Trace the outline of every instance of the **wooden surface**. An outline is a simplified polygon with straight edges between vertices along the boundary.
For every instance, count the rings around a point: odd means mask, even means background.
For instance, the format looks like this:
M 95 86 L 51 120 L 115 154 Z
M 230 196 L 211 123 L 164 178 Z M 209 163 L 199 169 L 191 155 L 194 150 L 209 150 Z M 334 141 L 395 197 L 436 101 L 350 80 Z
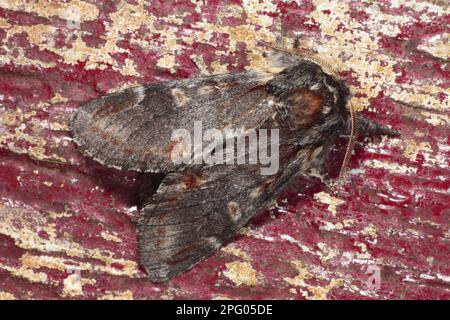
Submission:
M 1 0 L 0 8 L 0 299 L 114 299 L 242 299 L 372 299 L 446 299 L 450 298 L 449 237 L 450 195 L 449 82 L 449 33 L 450 11 L 447 1 L 258 1 L 254 0 L 212 1 L 43 1 Z M 245 69 L 257 69 L 263 66 L 261 40 L 274 43 L 279 32 L 278 16 L 282 17 L 286 46 L 291 46 L 295 37 L 299 36 L 301 47 L 313 50 L 341 69 L 354 94 L 354 104 L 367 116 L 401 131 L 401 137 L 358 148 L 350 163 L 351 173 L 339 198 L 326 193 L 320 184 L 300 182 L 278 200 L 283 204 L 276 210 L 261 213 L 234 241 L 189 272 L 167 283 L 156 285 L 147 281 L 138 261 L 135 222 L 139 215 L 134 205 L 135 173 L 106 169 L 78 153 L 67 130 L 69 115 L 83 103 L 107 93 L 137 84 L 184 78 L 201 73 L 220 73 Z

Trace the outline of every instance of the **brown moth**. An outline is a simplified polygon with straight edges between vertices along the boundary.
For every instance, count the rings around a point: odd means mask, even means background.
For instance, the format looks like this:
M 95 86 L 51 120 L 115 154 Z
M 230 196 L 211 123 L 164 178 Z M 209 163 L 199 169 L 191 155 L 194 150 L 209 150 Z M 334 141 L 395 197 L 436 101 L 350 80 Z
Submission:
M 351 135 L 343 168 L 350 156 L 357 127 L 361 138 L 396 134 L 396 131 L 354 114 L 349 104 L 350 90 L 331 68 L 319 59 L 301 52 L 273 48 L 267 56 L 269 68 L 263 71 L 247 71 L 220 75 L 200 76 L 182 80 L 148 84 L 107 95 L 76 110 L 71 122 L 72 134 L 81 151 L 106 166 L 126 170 L 158 173 L 152 181 L 145 185 L 148 189 L 141 205 L 143 213 L 138 228 L 141 262 L 153 282 L 165 281 L 191 268 L 211 254 L 229 240 L 257 213 L 267 207 L 281 190 L 302 175 L 309 175 L 312 169 L 321 172 L 331 149 L 339 137 Z M 226 141 L 212 142 L 207 152 L 211 155 L 228 153 L 233 161 L 214 165 L 199 163 L 191 158 L 181 163 L 173 161 L 173 149 L 179 147 L 172 137 L 173 129 L 184 128 L 192 134 L 194 121 L 202 121 L 204 130 L 213 128 L 221 132 L 231 128 L 243 127 L 249 130 L 277 130 L 279 140 L 268 140 L 268 148 L 279 153 L 279 168 L 275 174 L 261 175 L 262 163 L 238 163 L 235 152 L 227 153 L 248 131 L 241 131 Z M 257 150 L 246 148 L 244 157 L 256 156 Z

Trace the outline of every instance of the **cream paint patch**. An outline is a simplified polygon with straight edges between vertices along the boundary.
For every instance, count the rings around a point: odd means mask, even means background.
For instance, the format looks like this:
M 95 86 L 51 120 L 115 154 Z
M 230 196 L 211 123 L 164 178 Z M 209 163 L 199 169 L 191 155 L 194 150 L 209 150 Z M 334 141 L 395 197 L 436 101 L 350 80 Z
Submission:
M 69 2 L 64 2 L 49 0 L 29 1 L 31 0 L 5 0 L 1 2 L 3 7 L 10 10 L 19 11 L 23 11 L 31 13 L 36 13 L 42 17 L 48 18 L 56 16 L 62 19 L 81 22 L 95 20 L 98 16 L 99 12 L 96 6 L 80 0 L 73 0 Z
M 173 72 L 175 72 L 174 65 L 175 67 L 175 56 L 173 55 L 164 55 L 164 56 L 160 58 L 157 62 L 157 66 L 161 68 L 164 68 L 169 69 Z
M 228 18 L 231 18 L 244 17 L 244 9 L 242 6 L 235 4 L 225 4 L 220 7 L 220 9 L 218 13 L 218 18 L 220 22 L 220 24 L 224 24 L 224 20 Z
M 26 267 L 14 267 L 0 264 L 0 270 L 4 270 L 9 272 L 12 276 L 21 278 L 25 279 L 30 282 L 35 283 L 39 283 L 46 284 L 48 283 L 48 279 L 47 274 L 46 274 L 42 272 L 35 272 L 34 270 L 25 268 Z
M 378 42 L 381 35 L 394 36 L 398 33 L 397 26 L 414 22 L 411 17 L 391 15 L 381 10 L 375 3 L 369 2 L 364 11 L 371 13 L 369 21 L 359 22 L 349 16 L 349 3 L 314 0 L 315 10 L 309 14 L 310 22 L 322 21 L 321 26 L 322 38 L 327 40 L 322 42 L 318 39 L 306 38 L 302 39 L 302 47 L 312 48 L 322 56 L 334 61 L 333 65 L 340 63 L 357 74 L 359 83 L 355 89 L 366 96 L 354 99 L 357 109 L 367 108 L 370 99 L 375 97 L 383 90 L 391 97 L 403 102 L 420 104 L 436 110 L 449 109 L 449 100 L 442 102 L 436 97 L 445 90 L 438 83 L 422 84 L 398 84 L 394 81 L 397 75 L 394 71 L 394 66 L 401 62 L 388 55 L 380 53 Z M 123 2 L 116 13 L 111 14 L 111 22 L 107 26 L 106 43 L 100 48 L 88 48 L 78 36 L 70 49 L 56 49 L 43 43 L 38 39 L 53 38 L 55 30 L 48 26 L 12 26 L 8 32 L 8 37 L 25 30 L 32 38 L 31 42 L 43 49 L 49 50 L 61 55 L 66 63 L 75 63 L 80 60 L 87 60 L 87 68 L 104 68 L 108 63 L 125 75 L 139 75 L 132 60 L 126 61 L 126 66 L 121 66 L 111 57 L 110 53 L 126 53 L 125 49 L 117 47 L 116 43 L 121 37 L 120 32 L 124 30 L 134 32 L 142 26 L 154 31 L 155 19 L 147 14 L 145 4 L 140 3 L 135 5 Z M 239 14 L 244 11 L 250 24 L 232 27 L 215 25 L 201 20 L 194 27 L 205 31 L 184 32 L 181 38 L 201 42 L 210 43 L 214 33 L 230 34 L 230 46 L 226 54 L 234 53 L 237 43 L 245 42 L 250 53 L 250 68 L 263 68 L 267 63 L 260 53 L 265 50 L 260 44 L 260 40 L 275 44 L 277 35 L 268 28 L 276 23 L 276 18 L 269 17 L 266 13 L 277 13 L 277 4 L 267 1 L 248 0 L 243 2 L 242 9 L 232 5 L 225 5 L 220 13 L 226 16 L 232 13 Z M 157 65 L 171 70 L 176 67 L 176 55 L 182 48 L 175 33 L 178 28 L 167 28 L 158 31 L 164 43 L 158 46 L 158 52 L 163 51 Z M 441 14 L 449 10 L 433 4 L 404 1 L 397 1 L 396 4 L 422 10 L 422 16 L 427 17 L 427 12 Z M 78 1 L 74 5 L 86 14 L 83 19 L 92 19 L 98 15 L 97 7 Z M 45 15 L 47 9 L 42 5 L 19 1 L 26 11 L 37 11 Z M 14 57 L 16 63 L 28 63 L 47 65 L 39 61 L 30 61 L 21 53 L 19 57 Z M 139 42 L 140 47 L 153 49 L 153 43 L 132 37 L 131 42 Z M 218 60 L 211 63 L 215 73 L 228 71 Z M 445 35 L 442 36 L 443 45 L 436 39 L 436 48 L 445 47 Z M 197 2 L 196 12 L 203 12 L 204 3 Z M 364 30 L 368 27 L 379 30 L 377 35 Z M 339 30 L 338 25 L 342 21 L 349 30 Z M 170 16 L 162 19 L 173 22 L 176 16 Z M 200 63 L 199 67 L 202 72 L 206 71 L 204 63 Z M 256 29 L 253 24 L 262 25 L 261 29 Z M 5 54 L 0 59 L 8 59 L 9 55 Z M 9 5 L 16 7 L 13 1 L 8 1 Z M 323 10 L 332 11 L 328 16 Z M 197 63 L 201 57 L 194 56 Z M 431 48 L 432 44 L 421 44 Z M 21 30 L 15 28 L 31 28 Z M 50 37 L 43 37 L 47 33 Z
M 47 214 L 40 213 L 26 208 L 15 208 L 4 204 L 0 204 L 0 233 L 8 236 L 13 239 L 16 246 L 26 250 L 34 250 L 51 253 L 59 252 L 73 258 L 89 258 L 101 261 L 102 265 L 93 265 L 89 263 L 79 263 L 78 268 L 81 270 L 133 277 L 136 277 L 139 272 L 137 262 L 118 258 L 114 258 L 115 254 L 109 250 L 91 249 L 84 248 L 79 244 L 69 239 L 65 239 L 64 235 L 57 234 L 55 230 L 49 229 L 48 221 L 45 217 Z M 22 260 L 22 266 L 18 268 L 14 268 L 0 265 L 0 268 L 5 268 L 13 274 L 19 276 L 33 279 L 38 282 L 47 282 L 46 274 L 33 271 L 34 266 L 47 267 L 60 270 L 63 264 L 67 264 L 67 268 L 73 267 L 73 263 L 70 259 L 66 260 L 54 257 L 32 258 L 29 256 L 24 256 Z M 41 230 L 46 231 L 49 235 L 49 239 L 44 239 L 38 235 Z M 113 266 L 120 265 L 120 269 Z
M 238 287 L 243 285 L 248 286 L 253 286 L 257 284 L 257 273 L 249 262 L 244 262 L 237 261 L 226 264 L 227 270 L 224 271 L 223 274 L 225 276 L 233 282 Z
M 367 160 L 363 162 L 365 166 L 380 169 L 384 169 L 390 172 L 391 173 L 401 174 L 403 175 L 408 173 L 411 174 L 416 174 L 417 170 L 417 168 L 407 166 L 392 162 L 383 161 L 377 160 Z
M 317 243 L 317 246 L 320 250 L 320 252 L 317 252 L 322 262 L 327 262 L 335 257 L 339 255 L 339 251 L 336 249 L 332 248 L 326 244 L 324 243 Z
M 267 1 L 247 0 L 242 3 L 243 8 L 238 11 L 244 11 L 250 24 L 236 26 L 216 25 L 205 21 L 201 21 L 196 24 L 196 27 L 205 31 L 195 33 L 195 37 L 197 42 L 211 43 L 211 39 L 215 33 L 223 34 L 229 34 L 229 38 L 230 42 L 228 50 L 223 54 L 231 54 L 235 52 L 237 48 L 237 44 L 244 41 L 250 54 L 250 68 L 262 68 L 266 67 L 266 61 L 261 54 L 264 50 L 258 41 L 262 41 L 269 43 L 276 43 L 276 35 L 269 29 L 276 21 L 276 19 L 268 16 L 267 13 L 278 13 L 276 4 Z M 224 73 L 228 71 L 226 66 L 217 60 L 212 62 L 213 73 Z M 195 60 L 202 73 L 208 73 L 207 66 L 196 58 Z M 229 12 L 235 10 L 234 5 L 224 6 L 225 15 Z M 197 2 L 196 12 L 203 12 L 202 6 L 205 5 L 201 2 Z M 255 28 L 255 24 L 263 27 L 261 28 Z
M 0 291 L 0 300 L 16 300 L 15 296 L 12 294 L 4 291 Z
M 442 114 L 438 114 L 425 111 L 422 111 L 421 114 L 425 117 L 425 121 L 430 124 L 436 126 L 443 126 L 448 127 L 450 124 L 450 118 L 448 115 Z M 450 99 L 446 99 L 449 100 L 450 100 Z
M 322 21 L 321 26 L 322 37 L 325 41 L 318 39 L 302 39 L 302 46 L 309 48 L 315 48 L 320 55 L 342 63 L 346 69 L 351 70 L 356 73 L 359 84 L 351 90 L 366 95 L 360 98 L 354 98 L 354 105 L 360 110 L 368 107 L 370 99 L 378 96 L 383 91 L 387 95 L 401 102 L 423 105 L 436 110 L 449 109 L 449 101 L 443 103 L 438 99 L 437 94 L 444 92 L 443 88 L 434 83 L 424 84 L 399 84 L 395 81 L 397 76 L 394 70 L 395 65 L 402 62 L 387 54 L 380 53 L 378 42 L 382 35 L 391 36 L 397 33 L 395 25 L 412 23 L 411 18 L 406 16 L 392 16 L 380 10 L 377 5 L 372 2 L 363 10 L 373 13 L 371 17 L 372 29 L 381 30 L 378 34 L 366 32 L 366 21 L 361 23 L 349 16 L 350 4 L 345 2 L 332 2 L 320 0 L 314 0 L 315 9 L 309 16 L 315 21 Z M 342 22 L 348 30 L 337 31 Z M 403 5 L 409 2 L 402 1 Z M 332 12 L 327 14 L 323 12 Z
M 232 298 L 222 295 L 218 295 L 216 296 L 215 296 L 211 299 L 214 300 L 233 300 Z
M 253 24 L 260 25 L 267 28 L 271 26 L 275 22 L 274 19 L 265 15 L 260 14 L 266 12 L 278 13 L 277 4 L 269 1 L 249 0 L 243 0 L 243 6 L 244 10 L 248 17 L 249 21 Z
M 133 292 L 129 290 L 125 290 L 127 291 L 119 292 L 108 292 L 107 290 L 107 293 L 99 297 L 99 300 L 132 300 L 134 299 Z
M 77 36 L 71 43 L 70 49 L 66 47 L 58 48 L 53 45 L 49 45 L 49 41 L 55 38 L 57 29 L 52 26 L 43 25 L 21 26 L 12 26 L 7 33 L 7 38 L 10 38 L 17 34 L 24 32 L 28 35 L 30 43 L 37 46 L 42 50 L 47 50 L 56 54 L 62 57 L 65 63 L 71 64 L 75 64 L 81 61 L 86 61 L 85 69 L 104 69 L 111 65 L 113 69 L 122 72 L 122 74 L 132 76 L 139 76 L 133 61 L 128 59 L 125 63 L 125 65 L 121 65 L 112 57 L 111 53 L 125 53 L 129 51 L 117 46 L 117 42 L 122 38 L 121 34 L 125 31 L 134 33 L 142 26 L 153 29 L 154 18 L 146 13 L 145 3 L 141 3 L 134 5 L 126 2 L 122 2 L 117 11 L 110 15 L 111 22 L 106 25 L 106 33 L 105 37 L 106 41 L 101 47 L 89 47 L 82 39 L 83 31 L 71 25 L 66 26 L 71 30 L 68 34 Z M 46 14 L 54 15 L 59 12 L 70 20 L 74 18 L 68 13 L 80 11 L 81 15 L 80 21 L 86 21 L 95 20 L 98 15 L 98 10 L 96 6 L 80 1 L 74 1 L 69 4 L 59 2 L 51 2 L 56 6 L 61 8 L 52 12 L 44 2 L 22 1 L 19 4 L 22 11 L 36 12 L 40 15 L 46 16 Z M 20 65 L 41 65 L 44 67 L 53 67 L 55 63 L 44 63 L 40 61 L 27 58 L 21 48 L 14 48 L 15 52 L 19 52 L 19 56 L 14 55 L 12 51 L 0 57 L 0 62 L 13 62 Z M 13 5 L 14 1 L 9 1 L 9 4 L 14 7 L 18 7 L 18 5 Z M 70 5 L 70 12 L 64 8 Z
M 81 280 L 78 274 L 75 273 L 68 276 L 68 277 L 63 280 L 63 296 L 68 297 L 83 296 L 83 292 L 82 287 Z
M 420 49 L 425 51 L 438 58 L 443 59 L 450 59 L 450 46 L 449 42 L 450 34 L 448 33 L 444 33 L 442 34 L 436 35 L 430 38 L 423 41 L 418 47 Z
M 77 262 L 76 260 L 67 258 L 60 258 L 51 256 L 41 255 L 34 255 L 26 253 L 21 257 L 21 265 L 20 269 L 23 271 L 28 269 L 28 275 L 36 274 L 35 269 L 46 268 L 56 270 L 61 272 L 76 273 L 80 275 L 83 273 L 87 273 L 91 272 L 96 273 L 108 273 L 108 266 L 104 266 L 100 265 L 92 267 L 91 263 L 81 262 Z M 56 285 L 59 283 L 55 282 L 52 284 Z M 23 274 L 25 272 L 20 272 Z M 45 281 L 47 280 L 45 277 Z
M 332 196 L 331 195 L 323 191 L 318 193 L 314 194 L 314 199 L 320 202 L 328 205 L 328 209 L 333 215 L 334 217 L 336 214 L 336 210 L 338 206 L 343 204 L 346 202 L 342 200 Z
M 369 236 L 375 239 L 377 238 L 377 228 L 372 224 L 370 224 L 362 230 L 362 234 Z
M 13 132 L 7 131 L 3 132 L 0 136 L 0 145 L 9 150 L 17 154 L 27 154 L 32 158 L 38 160 L 46 161 L 64 163 L 68 161 L 66 159 L 54 153 L 46 154 L 46 146 L 48 145 L 48 141 L 44 138 L 39 136 L 35 131 L 34 134 L 24 133 L 28 128 L 23 122 L 20 126 L 19 123 L 26 117 L 19 117 L 22 112 L 20 109 L 15 112 L 18 117 L 13 125 L 18 125 Z M 0 114 L 0 123 L 8 122 L 9 115 Z M 14 143 L 20 141 L 28 143 L 28 147 Z M 31 112 L 35 114 L 35 111 Z
M 281 234 L 280 237 L 280 239 L 285 240 L 291 243 L 295 244 L 304 252 L 310 253 L 313 254 L 317 254 L 307 246 L 303 244 L 299 241 L 291 236 L 287 234 Z
M 5 29 L 9 28 L 10 27 L 12 26 L 7 22 L 7 20 L 3 18 L 0 18 L 0 28 Z
M 89 285 L 93 285 L 97 284 L 95 279 L 90 279 L 82 278 L 79 272 L 78 273 L 77 271 L 67 277 L 63 280 L 63 287 L 61 296 L 64 297 L 79 297 L 84 295 L 83 288 L 83 286 L 89 284 Z
M 310 293 L 306 292 L 308 291 L 300 290 L 300 291 L 305 298 L 311 300 L 323 300 L 327 299 L 327 294 L 333 289 L 341 286 L 345 283 L 343 279 L 333 279 L 325 286 L 314 286 L 307 283 L 307 281 L 316 278 L 322 280 L 329 279 L 329 277 L 325 277 L 319 273 L 313 272 L 308 269 L 301 260 L 296 260 L 292 262 L 293 267 L 298 271 L 298 275 L 293 278 L 287 277 L 283 279 L 291 285 L 307 289 Z
M 231 244 L 227 246 L 222 248 L 221 251 L 232 255 L 241 259 L 245 261 L 251 262 L 252 259 L 251 258 L 246 252 L 241 249 L 236 247 L 234 244 Z
M 122 239 L 115 234 L 109 233 L 111 232 L 102 231 L 100 234 L 102 238 L 103 238 L 108 241 L 119 243 L 122 243 Z
M 335 224 L 329 221 L 323 221 L 323 225 L 319 226 L 319 230 L 328 231 L 338 231 L 343 229 L 344 228 L 343 224 L 339 222 Z
M 365 260 L 372 259 L 372 258 L 371 254 L 368 251 L 367 245 L 365 243 L 356 241 L 354 244 L 355 247 L 359 248 L 360 252 L 357 252 L 356 254 L 356 258 Z
M 438 0 L 421 1 L 399 0 L 394 0 L 391 4 L 393 8 L 400 8 L 402 7 L 409 8 L 414 11 L 418 12 L 425 11 L 434 14 L 440 14 L 444 13 L 446 14 L 450 14 L 450 8 L 446 2 Z
M 425 141 L 420 141 L 425 136 L 425 132 L 416 131 L 414 134 L 417 139 L 413 139 L 405 138 L 401 139 L 389 138 L 389 145 L 400 149 L 404 157 L 414 162 L 419 154 L 425 159 L 423 165 L 431 167 L 436 166 L 447 168 L 449 167 L 446 154 L 449 148 L 438 142 L 437 145 L 432 146 L 431 142 Z M 383 167 L 391 172 L 402 172 L 415 173 L 418 169 L 404 165 L 398 165 L 394 163 L 376 160 L 364 162 L 369 166 L 372 165 L 377 168 L 381 168 Z M 372 153 L 391 155 L 391 153 L 387 151 L 383 145 L 385 145 L 387 140 L 383 139 L 382 144 L 370 143 L 366 144 L 366 150 Z M 437 125 L 441 122 L 437 122 L 433 125 Z
M 417 143 L 415 140 L 411 139 L 403 139 L 402 143 L 403 147 L 402 154 L 406 157 L 412 161 L 415 161 L 418 154 L 428 153 L 428 154 L 432 152 L 432 148 L 429 142 L 423 142 Z
M 407 105 L 427 108 L 431 110 L 444 111 L 450 110 L 450 98 L 443 101 L 441 101 L 436 97 L 440 94 L 448 95 L 444 88 L 436 85 L 427 85 L 403 84 L 400 86 L 389 86 L 389 83 L 386 83 L 387 87 L 386 88 L 388 95 L 391 98 L 395 101 L 398 101 Z M 438 116 L 440 114 L 432 114 Z M 444 118 L 449 118 L 444 116 Z

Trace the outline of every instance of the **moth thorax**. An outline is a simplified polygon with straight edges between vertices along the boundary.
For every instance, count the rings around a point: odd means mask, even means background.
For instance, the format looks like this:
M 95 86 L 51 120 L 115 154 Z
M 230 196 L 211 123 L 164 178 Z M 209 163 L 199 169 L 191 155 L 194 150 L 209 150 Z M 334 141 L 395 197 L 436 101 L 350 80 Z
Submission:
M 281 101 L 277 104 L 282 121 L 291 129 L 296 129 L 310 127 L 317 121 L 323 112 L 323 109 L 326 108 L 326 98 L 318 92 L 309 90 L 302 88 L 296 88 L 288 91 L 281 97 Z

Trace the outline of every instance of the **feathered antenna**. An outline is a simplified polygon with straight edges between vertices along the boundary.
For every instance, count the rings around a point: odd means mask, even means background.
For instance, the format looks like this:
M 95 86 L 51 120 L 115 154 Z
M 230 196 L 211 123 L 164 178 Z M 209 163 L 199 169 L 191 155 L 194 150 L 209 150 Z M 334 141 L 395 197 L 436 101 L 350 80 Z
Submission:
M 321 66 L 323 71 L 339 79 L 339 75 L 336 69 L 342 69 L 342 64 L 338 61 L 333 61 L 333 65 L 338 65 L 338 68 L 332 66 L 332 64 L 312 51 L 302 48 L 287 49 L 284 46 L 274 45 L 261 40 L 258 42 L 274 50 L 287 53 L 288 54 L 299 57 L 303 59 L 311 61 Z
M 301 58 L 314 62 L 322 67 L 322 70 L 329 74 L 334 76 L 337 78 L 339 78 L 338 72 L 337 72 L 335 67 L 332 67 L 330 63 L 317 55 L 317 54 L 305 49 L 297 49 L 297 53 Z

